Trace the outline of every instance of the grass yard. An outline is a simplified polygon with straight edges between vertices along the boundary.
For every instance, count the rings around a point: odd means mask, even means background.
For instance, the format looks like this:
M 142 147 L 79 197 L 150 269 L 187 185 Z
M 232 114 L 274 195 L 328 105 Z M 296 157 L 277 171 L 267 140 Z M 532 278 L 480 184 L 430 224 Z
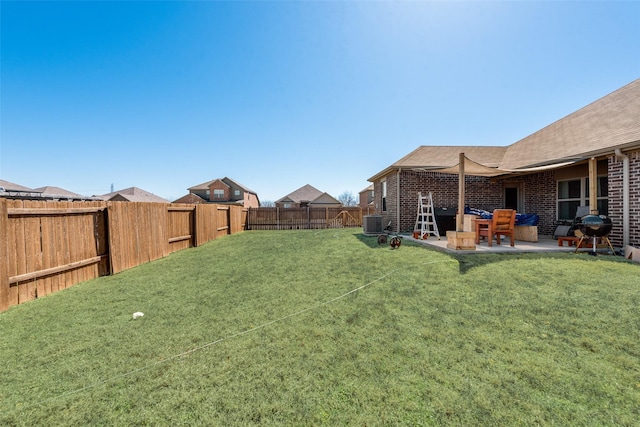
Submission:
M 16 426 L 141 425 L 168 426 L 193 425 L 388 426 L 407 425 L 503 426 L 560 425 L 637 425 L 640 415 L 640 265 L 608 256 L 591 257 L 585 254 L 469 255 L 455 257 L 405 242 L 397 251 L 377 244 L 375 237 L 364 237 L 359 229 L 276 232 L 252 231 L 229 236 L 113 276 L 100 278 L 0 313 L 0 425 Z M 132 320 L 135 311 L 145 312 L 142 318 Z

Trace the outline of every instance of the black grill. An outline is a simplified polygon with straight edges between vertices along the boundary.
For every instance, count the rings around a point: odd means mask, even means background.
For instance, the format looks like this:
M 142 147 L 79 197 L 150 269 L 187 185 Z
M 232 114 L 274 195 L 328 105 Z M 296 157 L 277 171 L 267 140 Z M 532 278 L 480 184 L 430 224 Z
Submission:
M 597 238 L 605 238 L 609 246 L 612 247 L 607 237 L 611 231 L 613 225 L 611 220 L 604 215 L 586 215 L 579 218 L 575 225 L 585 236 L 592 237 L 593 241 L 592 243 L 593 251 L 589 253 L 592 255 L 596 255 L 596 246 Z

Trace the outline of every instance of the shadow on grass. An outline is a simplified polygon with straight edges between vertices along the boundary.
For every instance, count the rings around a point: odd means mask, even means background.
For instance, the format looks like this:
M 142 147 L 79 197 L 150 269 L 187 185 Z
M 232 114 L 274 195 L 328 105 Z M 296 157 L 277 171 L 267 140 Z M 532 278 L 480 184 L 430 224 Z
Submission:
M 482 254 L 475 254 L 453 255 L 459 264 L 459 270 L 462 275 L 474 268 L 504 261 L 523 259 L 529 259 L 538 260 L 542 263 L 549 259 L 559 260 L 580 259 L 588 261 L 592 261 L 605 259 L 612 262 L 626 262 L 624 257 L 605 255 L 594 257 L 584 253 L 574 254 L 576 253 L 563 253 L 553 252 L 549 253 L 541 252 L 535 253 L 518 253 L 514 254 L 504 253 Z
M 492 253 L 448 254 L 458 262 L 460 274 L 465 274 L 469 272 L 474 268 L 502 262 L 523 259 L 528 259 L 537 260 L 543 263 L 547 260 L 559 260 L 580 259 L 588 261 L 602 260 L 604 259 L 614 262 L 629 262 L 624 257 L 607 255 L 600 255 L 596 257 L 590 256 L 586 252 L 575 254 L 576 253 L 542 252 L 531 253 L 524 252 L 520 253 Z M 386 235 L 388 243 L 378 244 L 378 235 L 366 235 L 362 233 L 355 233 L 354 237 L 362 243 L 372 249 L 388 250 L 392 250 L 388 242 L 393 235 Z M 441 253 L 441 251 L 411 242 L 407 240 L 403 240 L 401 246 L 398 250 L 401 250 L 402 246 L 415 245 L 422 247 L 427 251 L 437 252 Z

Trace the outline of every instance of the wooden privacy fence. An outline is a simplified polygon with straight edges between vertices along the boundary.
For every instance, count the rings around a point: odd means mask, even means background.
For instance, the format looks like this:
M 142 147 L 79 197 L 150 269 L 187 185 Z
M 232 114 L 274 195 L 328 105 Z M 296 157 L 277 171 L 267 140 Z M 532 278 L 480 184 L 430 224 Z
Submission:
M 173 252 L 203 244 L 220 236 L 243 231 L 247 220 L 247 210 L 239 206 L 117 202 L 73 202 L 29 201 L 0 199 L 0 310 L 46 295 L 96 277 L 112 274 L 164 257 Z
M 247 229 L 254 230 L 276 230 L 309 229 L 339 228 L 350 227 L 361 227 L 363 215 L 369 214 L 369 209 L 357 207 L 319 208 L 308 207 L 300 208 L 282 208 L 276 207 L 266 208 L 261 207 L 248 209 Z

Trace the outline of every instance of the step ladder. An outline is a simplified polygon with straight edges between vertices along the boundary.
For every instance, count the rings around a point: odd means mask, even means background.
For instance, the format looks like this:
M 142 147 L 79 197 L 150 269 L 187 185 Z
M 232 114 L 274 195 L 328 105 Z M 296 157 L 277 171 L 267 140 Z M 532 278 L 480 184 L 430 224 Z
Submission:
M 414 235 L 417 235 L 418 240 L 428 238 L 429 234 L 436 236 L 440 241 L 440 236 L 435 218 L 432 193 L 430 191 L 427 196 L 422 196 L 422 192 L 418 194 L 418 208 L 417 217 L 414 229 Z

